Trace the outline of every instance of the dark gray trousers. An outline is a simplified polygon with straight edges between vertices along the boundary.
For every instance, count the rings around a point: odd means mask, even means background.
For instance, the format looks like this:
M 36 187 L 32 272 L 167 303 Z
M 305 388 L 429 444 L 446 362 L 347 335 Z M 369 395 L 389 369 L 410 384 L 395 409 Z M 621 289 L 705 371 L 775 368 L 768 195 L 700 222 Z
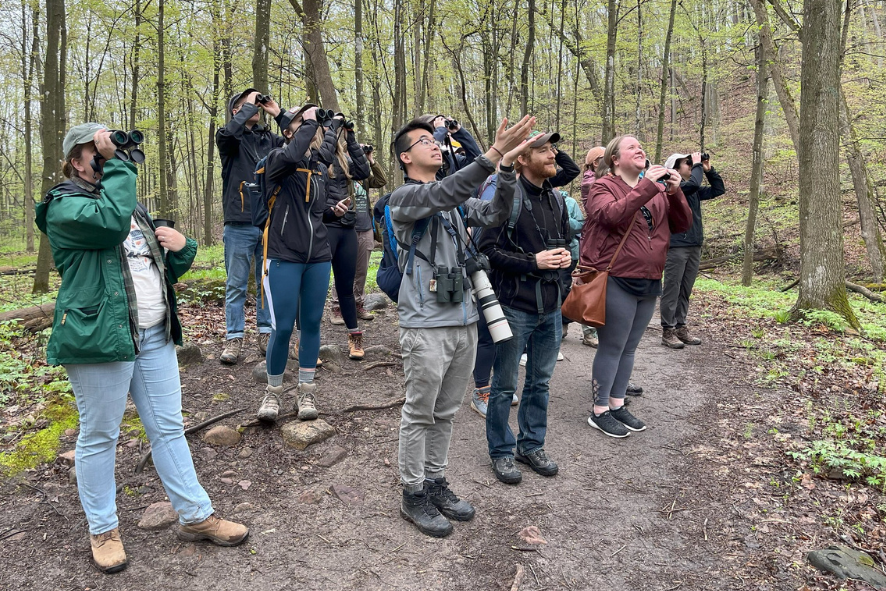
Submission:
M 670 328 L 682 326 L 686 324 L 690 296 L 699 270 L 701 246 L 694 247 L 678 247 L 669 249 L 664 274 L 663 289 L 660 305 L 661 326 Z

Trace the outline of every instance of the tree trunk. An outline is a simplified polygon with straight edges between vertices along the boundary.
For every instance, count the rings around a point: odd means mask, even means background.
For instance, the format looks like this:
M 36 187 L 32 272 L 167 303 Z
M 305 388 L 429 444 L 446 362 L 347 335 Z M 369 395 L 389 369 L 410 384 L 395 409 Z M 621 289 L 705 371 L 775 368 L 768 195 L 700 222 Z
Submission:
M 209 108 L 209 122 L 206 177 L 204 186 L 203 205 L 203 227 L 204 243 L 208 246 L 213 244 L 212 223 L 213 197 L 214 183 L 216 122 L 218 115 L 218 110 L 220 79 L 221 45 L 217 32 L 213 40 L 213 81 L 211 101 Z M 219 15 L 217 9 L 213 14 L 213 21 L 218 27 L 219 21 Z
M 46 33 L 47 47 L 44 62 L 44 78 L 41 90 L 41 134 L 43 153 L 43 167 L 41 189 L 41 194 L 45 194 L 61 180 L 59 157 L 62 153 L 62 142 L 66 129 L 66 112 L 64 86 L 66 64 L 66 29 L 65 24 L 66 14 L 64 0 L 46 0 L 46 12 L 47 20 Z M 52 262 L 52 256 L 48 238 L 44 233 L 41 237 L 33 289 L 33 293 L 44 293 L 49 291 L 49 273 Z
M 321 0 L 305 0 L 303 6 L 296 0 L 289 0 L 291 4 L 303 23 L 305 48 L 312 73 L 312 80 L 319 94 L 320 100 L 324 108 L 340 111 L 339 105 L 335 88 L 331 75 L 322 37 Z
M 131 62 L 132 73 L 131 76 L 132 87 L 130 99 L 129 116 L 129 130 L 136 129 L 138 91 L 140 71 L 140 59 L 141 41 L 140 30 L 142 18 L 141 0 L 136 0 L 134 9 L 135 29 L 135 35 L 133 43 Z
M 356 120 L 361 125 L 366 121 L 365 116 L 365 102 L 363 94 L 363 27 L 362 16 L 363 12 L 362 8 L 363 0 L 354 0 L 355 49 L 355 80 L 356 102 Z
M 528 113 L 529 87 L 529 76 L 530 62 L 534 51 L 535 33 L 535 0 L 528 0 L 528 26 L 527 39 L 521 69 L 520 85 L 521 107 L 520 117 L 524 116 Z
M 168 183 L 168 176 L 169 162 L 167 140 L 167 132 L 168 124 L 166 114 L 165 70 L 164 9 L 165 0 L 158 0 L 157 50 L 158 60 L 157 79 L 158 131 L 157 129 L 158 143 L 159 171 L 159 202 L 160 217 L 167 218 L 171 217 L 171 204 Z
M 602 144 L 604 145 L 615 136 L 615 116 L 614 95 L 615 59 L 617 36 L 618 15 L 619 7 L 617 0 L 608 0 L 608 21 L 606 62 L 604 82 L 604 88 L 602 138 Z
M 837 91 L 840 87 L 840 26 L 841 0 L 804 0 L 803 41 L 801 77 L 802 90 L 799 127 L 800 233 L 800 277 L 798 298 L 793 310 L 795 318 L 808 310 L 830 310 L 840 315 L 856 330 L 860 326 L 846 295 L 842 224 L 842 208 L 839 178 L 839 95 Z
M 665 114 L 665 102 L 669 85 L 669 78 L 670 74 L 669 70 L 670 50 L 674 24 L 677 0 L 671 0 L 670 13 L 668 26 L 662 60 L 662 70 L 660 87 L 657 130 L 654 163 L 662 162 L 662 155 L 663 137 Z
M 642 60 L 643 56 L 642 45 L 643 32 L 642 23 L 642 9 L 641 0 L 637 0 L 637 60 L 636 83 L 635 123 L 634 132 L 635 136 L 640 137 L 641 117 L 642 76 Z
M 34 230 L 35 208 L 33 180 L 33 157 L 32 118 L 33 84 L 35 69 L 35 64 L 39 51 L 39 8 L 35 6 L 31 12 L 32 26 L 30 51 L 27 47 L 27 37 L 23 34 L 22 47 L 22 69 L 24 84 L 25 173 L 24 174 L 26 245 L 27 252 L 32 253 L 35 249 L 35 234 Z M 25 3 L 22 7 L 22 18 L 23 32 L 27 28 Z
M 270 91 L 268 84 L 268 47 L 270 40 L 271 0 L 256 0 L 254 48 L 252 61 L 253 81 L 253 86 L 262 93 L 266 93 Z
M 742 274 L 742 285 L 750 287 L 753 277 L 754 239 L 762 179 L 764 157 L 763 152 L 763 144 L 768 92 L 768 75 L 766 63 L 767 57 L 761 43 L 757 48 L 757 101 L 752 156 L 752 163 L 749 198 L 749 209 L 744 240 L 744 256 Z

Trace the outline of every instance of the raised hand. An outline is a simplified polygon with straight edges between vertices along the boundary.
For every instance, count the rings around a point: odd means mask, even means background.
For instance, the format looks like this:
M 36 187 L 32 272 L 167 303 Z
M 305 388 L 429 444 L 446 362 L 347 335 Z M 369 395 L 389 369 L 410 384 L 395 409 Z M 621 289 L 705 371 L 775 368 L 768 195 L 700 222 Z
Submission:
M 507 129 L 508 122 L 506 118 L 502 120 L 496 133 L 495 140 L 492 145 L 493 149 L 501 154 L 506 154 L 518 146 L 526 139 L 536 122 L 535 116 L 526 115 L 518 123 Z

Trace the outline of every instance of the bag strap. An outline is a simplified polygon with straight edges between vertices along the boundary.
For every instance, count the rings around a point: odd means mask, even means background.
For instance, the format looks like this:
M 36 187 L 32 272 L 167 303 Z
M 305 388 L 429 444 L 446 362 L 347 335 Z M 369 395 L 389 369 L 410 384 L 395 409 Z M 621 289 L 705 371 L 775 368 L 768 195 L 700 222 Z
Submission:
M 631 219 L 631 223 L 625 233 L 619 244 L 619 245 L 606 269 L 607 273 L 611 271 L 611 269 L 615 262 L 617 257 L 622 249 L 628 237 L 631 232 L 632 225 L 635 218 L 636 218 L 636 213 L 635 216 Z
M 268 252 L 269 230 L 271 222 L 271 214 L 278 195 L 283 185 L 278 185 L 272 195 L 268 202 L 268 216 L 266 220 L 262 235 L 263 261 L 262 280 L 260 288 L 261 300 L 261 308 L 265 309 L 264 294 L 264 279 L 268 274 Z

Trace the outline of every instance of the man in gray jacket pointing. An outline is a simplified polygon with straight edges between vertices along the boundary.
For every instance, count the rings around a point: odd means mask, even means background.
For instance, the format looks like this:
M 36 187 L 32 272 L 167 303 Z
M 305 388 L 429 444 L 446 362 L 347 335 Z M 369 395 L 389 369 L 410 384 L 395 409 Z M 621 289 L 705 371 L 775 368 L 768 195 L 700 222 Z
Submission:
M 433 137 L 433 127 L 418 119 L 405 125 L 395 136 L 394 151 L 406 175 L 406 183 L 394 191 L 389 200 L 390 214 L 399 248 L 399 269 L 405 272 L 400 288 L 398 307 L 401 345 L 406 383 L 406 401 L 402 409 L 399 446 L 399 470 L 404 488 L 400 514 L 428 536 L 444 537 L 453 531 L 449 519 L 464 521 L 474 518 L 474 508 L 449 490 L 445 475 L 454 416 L 460 407 L 472 372 L 476 352 L 478 311 L 471 292 L 470 279 L 465 272 L 465 254 L 469 240 L 465 225 L 491 226 L 503 223 L 510 216 L 515 186 L 514 160 L 529 145 L 524 142 L 536 120 L 528 115 L 508 130 L 504 119 L 489 150 L 466 167 L 438 182 L 435 177 L 442 164 L 442 155 Z M 482 201 L 472 197 L 478 187 L 498 166 L 499 181 L 493 201 Z M 409 257 L 409 245 L 418 237 L 413 256 Z M 423 230 L 419 237 L 413 234 L 418 222 Z

